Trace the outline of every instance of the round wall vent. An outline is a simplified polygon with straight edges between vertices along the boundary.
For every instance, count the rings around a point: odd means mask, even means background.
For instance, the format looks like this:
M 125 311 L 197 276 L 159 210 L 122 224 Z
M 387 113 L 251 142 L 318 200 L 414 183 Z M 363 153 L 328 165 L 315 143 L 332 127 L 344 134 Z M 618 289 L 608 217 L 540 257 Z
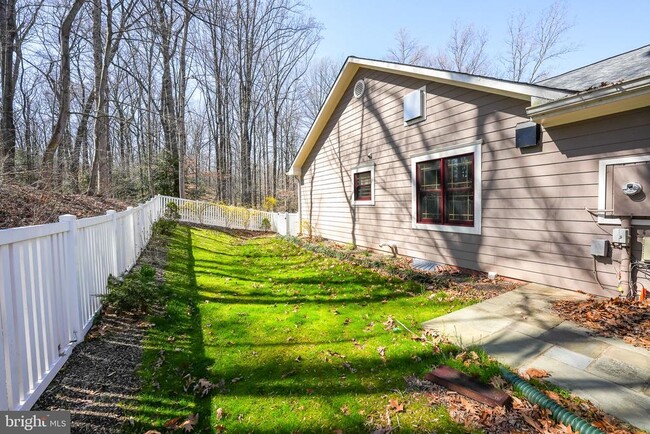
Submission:
M 358 80 L 360 81 L 357 81 L 354 87 L 354 93 L 353 93 L 355 98 L 359 98 L 364 94 L 365 88 L 365 84 L 363 80 Z

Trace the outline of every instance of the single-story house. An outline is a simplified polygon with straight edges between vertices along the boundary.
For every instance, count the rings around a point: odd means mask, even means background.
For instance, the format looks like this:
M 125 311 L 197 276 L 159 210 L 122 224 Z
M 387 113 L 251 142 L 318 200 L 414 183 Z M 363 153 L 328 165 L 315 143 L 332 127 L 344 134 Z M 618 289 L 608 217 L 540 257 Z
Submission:
M 647 272 L 650 264 L 650 202 L 644 198 L 650 191 L 650 45 L 532 84 L 349 56 L 288 171 L 300 180 L 300 225 L 327 239 L 374 249 L 395 249 L 399 254 L 542 284 L 614 297 L 631 280 L 633 286 L 650 288 Z M 632 271 L 629 281 L 624 270 Z

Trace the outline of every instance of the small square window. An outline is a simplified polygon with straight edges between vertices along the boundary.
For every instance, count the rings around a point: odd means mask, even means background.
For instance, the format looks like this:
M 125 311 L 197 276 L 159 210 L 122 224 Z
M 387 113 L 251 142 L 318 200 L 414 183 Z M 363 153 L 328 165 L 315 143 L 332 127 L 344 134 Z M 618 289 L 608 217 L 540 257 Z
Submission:
M 354 174 L 354 201 L 368 201 L 372 200 L 372 180 L 371 171 L 365 171 L 363 172 L 358 172 Z
M 352 199 L 355 206 L 371 206 L 375 204 L 374 173 L 374 164 L 364 164 L 351 170 L 352 176 L 351 175 Z

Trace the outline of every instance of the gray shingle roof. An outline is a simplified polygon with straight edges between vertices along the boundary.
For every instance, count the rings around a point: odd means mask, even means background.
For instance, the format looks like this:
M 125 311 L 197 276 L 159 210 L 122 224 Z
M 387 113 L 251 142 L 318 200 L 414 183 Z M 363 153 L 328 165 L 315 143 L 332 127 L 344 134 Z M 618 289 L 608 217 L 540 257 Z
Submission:
M 581 91 L 600 86 L 603 82 L 608 84 L 621 81 L 626 81 L 646 76 L 650 76 L 650 44 L 637 49 L 588 65 L 536 83 L 540 85 L 562 89 Z

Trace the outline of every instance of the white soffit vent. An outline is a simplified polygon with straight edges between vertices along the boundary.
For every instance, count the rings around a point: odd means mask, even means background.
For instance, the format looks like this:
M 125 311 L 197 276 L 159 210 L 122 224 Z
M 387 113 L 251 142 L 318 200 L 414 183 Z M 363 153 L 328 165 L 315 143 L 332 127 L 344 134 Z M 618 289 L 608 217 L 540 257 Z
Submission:
M 359 98 L 364 94 L 365 90 L 365 82 L 362 80 L 358 80 L 355 85 L 354 87 L 354 91 L 353 93 L 355 98 Z

